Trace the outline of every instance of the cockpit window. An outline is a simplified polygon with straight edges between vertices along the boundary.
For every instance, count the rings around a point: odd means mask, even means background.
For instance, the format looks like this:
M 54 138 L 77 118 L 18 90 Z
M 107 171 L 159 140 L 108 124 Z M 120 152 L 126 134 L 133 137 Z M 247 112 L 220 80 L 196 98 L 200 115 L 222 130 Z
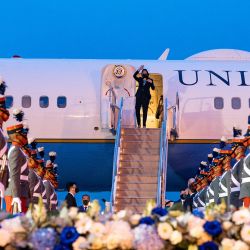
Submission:
M 215 109 L 223 109 L 224 107 L 224 99 L 221 97 L 215 97 L 214 100 L 214 105 Z
M 240 109 L 241 107 L 241 99 L 238 97 L 233 97 L 232 100 L 232 108 L 235 109 Z
M 13 96 L 6 96 L 6 102 L 5 100 L 6 106 L 7 110 L 8 109 L 12 107 L 13 107 Z
M 41 96 L 39 102 L 41 108 L 48 108 L 49 104 L 49 97 L 47 96 Z
M 26 95 L 22 97 L 22 107 L 25 108 L 30 108 L 31 106 L 31 96 Z
M 67 105 L 67 98 L 64 96 L 59 96 L 57 99 L 57 107 L 60 108 L 65 108 Z

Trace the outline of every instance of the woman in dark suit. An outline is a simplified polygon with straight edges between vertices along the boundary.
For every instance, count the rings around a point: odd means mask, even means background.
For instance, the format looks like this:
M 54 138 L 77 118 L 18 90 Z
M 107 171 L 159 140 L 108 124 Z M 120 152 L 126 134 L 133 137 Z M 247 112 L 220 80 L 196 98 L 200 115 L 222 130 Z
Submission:
M 66 203 L 68 208 L 73 207 L 77 207 L 76 198 L 75 200 L 75 195 L 78 191 L 78 189 L 76 183 L 72 182 L 68 183 L 67 182 L 66 188 L 68 192 L 68 193 L 65 198 Z
M 149 102 L 151 98 L 150 91 L 150 87 L 153 91 L 155 88 L 153 81 L 149 76 L 147 69 L 144 69 L 144 67 L 142 64 L 139 69 L 135 72 L 133 76 L 135 80 L 140 84 L 136 93 L 136 106 L 135 104 L 136 115 L 138 127 L 141 127 L 140 112 L 141 106 L 143 109 L 143 127 L 146 128 L 147 114 L 148 110 Z M 141 70 L 141 77 L 137 77 L 140 72 Z

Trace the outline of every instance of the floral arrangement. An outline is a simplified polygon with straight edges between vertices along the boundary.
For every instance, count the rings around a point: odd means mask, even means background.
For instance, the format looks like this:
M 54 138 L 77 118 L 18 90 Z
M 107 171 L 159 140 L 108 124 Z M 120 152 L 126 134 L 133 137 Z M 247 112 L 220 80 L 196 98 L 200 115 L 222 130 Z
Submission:
M 210 208 L 203 212 L 196 210 L 191 213 L 184 213 L 180 211 L 170 211 L 160 208 L 153 208 L 155 204 L 151 201 L 147 205 L 143 215 L 135 214 L 124 210 L 114 214 L 108 213 L 100 213 L 100 207 L 97 201 L 94 201 L 90 210 L 86 213 L 79 213 L 77 208 L 70 208 L 62 207 L 57 214 L 48 214 L 41 202 L 32 208 L 25 214 L 12 216 L 2 212 L 0 215 L 0 249 L 10 250 L 17 249 L 57 250 L 112 249 L 124 249 L 157 250 L 164 249 L 171 250 L 175 249 L 202 250 L 250 250 L 250 210 L 244 209 L 228 212 L 223 204 Z

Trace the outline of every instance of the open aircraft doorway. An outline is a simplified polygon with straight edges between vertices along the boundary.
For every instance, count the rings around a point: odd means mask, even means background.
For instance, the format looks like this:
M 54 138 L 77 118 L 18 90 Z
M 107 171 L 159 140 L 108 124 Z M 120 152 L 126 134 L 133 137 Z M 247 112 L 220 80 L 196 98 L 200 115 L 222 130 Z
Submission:
M 155 87 L 155 90 L 150 89 L 150 91 L 151 97 L 149 105 L 148 112 L 146 127 L 149 128 L 160 128 L 161 126 L 162 116 L 163 112 L 159 115 L 159 119 L 156 119 L 156 116 L 158 105 L 163 105 L 162 101 L 160 101 L 161 97 L 163 94 L 163 78 L 161 74 L 156 73 L 152 73 L 148 76 L 153 79 Z M 143 114 L 141 108 L 141 121 L 142 119 Z M 136 84 L 136 91 L 138 88 L 138 81 Z

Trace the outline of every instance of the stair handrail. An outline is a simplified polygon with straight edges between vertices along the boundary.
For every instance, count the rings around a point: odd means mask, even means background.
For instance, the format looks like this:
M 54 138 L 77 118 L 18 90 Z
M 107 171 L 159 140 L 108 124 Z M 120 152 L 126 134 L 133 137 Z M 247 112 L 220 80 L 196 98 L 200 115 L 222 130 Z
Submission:
M 115 143 L 113 161 L 113 167 L 112 182 L 111 195 L 110 199 L 110 203 L 111 213 L 113 210 L 113 208 L 115 200 L 115 196 L 117 179 L 117 171 L 119 162 L 119 158 L 120 154 L 119 155 L 120 147 L 121 128 L 122 117 L 123 103 L 123 98 L 121 98 L 120 103 L 118 116 L 116 134 Z
M 164 206 L 166 188 L 166 184 L 167 164 L 168 144 L 167 132 L 167 128 L 168 108 L 168 102 L 166 97 L 164 105 L 164 112 L 161 130 L 160 141 L 160 155 L 158 169 L 158 177 L 157 196 L 157 206 L 161 207 Z

